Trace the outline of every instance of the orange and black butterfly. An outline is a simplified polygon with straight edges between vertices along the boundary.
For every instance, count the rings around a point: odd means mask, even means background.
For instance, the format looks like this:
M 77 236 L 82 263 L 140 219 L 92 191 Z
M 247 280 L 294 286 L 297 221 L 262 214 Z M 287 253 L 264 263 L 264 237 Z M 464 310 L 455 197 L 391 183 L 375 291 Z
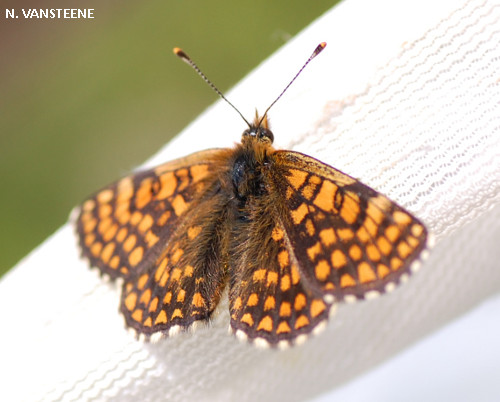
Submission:
M 220 301 L 224 288 L 228 288 L 231 328 L 240 339 L 247 339 L 257 344 L 284 347 L 292 343 L 300 343 L 306 336 L 324 326 L 334 305 L 339 302 L 367 298 L 389 291 L 417 268 L 419 256 L 426 247 L 427 231 L 424 225 L 406 210 L 357 180 L 311 157 L 294 151 L 276 150 L 272 147 L 273 135 L 268 125 L 267 111 L 243 132 L 241 142 L 233 148 L 206 150 L 124 178 L 98 192 L 78 207 L 74 215 L 82 255 L 95 267 L 113 279 L 124 278 L 120 307 L 128 326 L 147 339 L 155 339 L 185 330 L 197 322 L 208 321 Z M 175 53 L 192 65 L 207 82 L 213 86 L 184 52 L 176 48 Z M 322 42 L 303 67 L 326 46 Z

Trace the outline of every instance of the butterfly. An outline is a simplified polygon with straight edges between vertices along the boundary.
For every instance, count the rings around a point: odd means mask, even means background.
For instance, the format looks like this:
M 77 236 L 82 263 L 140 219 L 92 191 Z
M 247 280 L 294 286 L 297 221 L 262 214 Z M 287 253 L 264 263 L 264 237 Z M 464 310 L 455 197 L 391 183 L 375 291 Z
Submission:
M 273 149 L 274 136 L 266 119 L 269 108 L 262 116 L 257 115 L 242 135 L 241 142 L 232 148 L 205 150 L 128 176 L 100 190 L 80 205 L 73 216 L 82 255 L 95 267 L 114 280 L 121 278 L 123 282 L 120 308 L 127 326 L 150 341 L 171 335 L 210 319 L 226 288 L 229 300 L 230 326 L 237 337 L 262 346 L 284 347 L 299 343 L 323 328 L 336 303 L 370 298 L 391 290 L 417 268 L 428 237 L 424 224 L 399 205 L 352 177 L 318 160 L 299 152 Z M 193 66 L 210 85 L 214 87 L 185 53 L 175 48 L 176 54 Z M 326 46 L 322 42 L 299 72 Z

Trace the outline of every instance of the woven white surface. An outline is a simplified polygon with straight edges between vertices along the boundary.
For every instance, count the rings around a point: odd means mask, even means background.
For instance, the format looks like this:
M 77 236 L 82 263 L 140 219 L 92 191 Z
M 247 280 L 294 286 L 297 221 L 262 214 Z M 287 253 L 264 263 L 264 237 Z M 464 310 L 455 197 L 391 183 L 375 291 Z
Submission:
M 243 400 L 305 400 L 338 387 L 380 364 L 500 291 L 500 73 L 500 0 L 473 1 L 453 0 L 415 2 L 348 0 L 322 17 L 260 67 L 227 95 L 249 117 L 256 105 L 261 111 L 270 103 L 317 44 L 323 40 L 329 44 L 270 114 L 277 147 L 292 148 L 329 163 L 389 196 L 424 220 L 436 237 L 436 245 L 428 261 L 414 278 L 391 294 L 373 301 L 340 307 L 325 332 L 299 347 L 282 352 L 258 350 L 227 335 L 229 320 L 227 309 L 221 309 L 211 326 L 152 345 L 138 343 L 124 329 L 118 312 L 119 288 L 103 282 L 80 261 L 70 226 L 66 225 L 20 263 L 0 284 L 0 314 L 4 325 L 0 339 L 0 400 Z M 206 112 L 147 164 L 151 165 L 204 148 L 227 146 L 238 140 L 244 125 L 229 107 L 219 103 Z M 408 377 L 407 392 L 422 386 Z M 471 370 L 463 360 L 463 371 Z

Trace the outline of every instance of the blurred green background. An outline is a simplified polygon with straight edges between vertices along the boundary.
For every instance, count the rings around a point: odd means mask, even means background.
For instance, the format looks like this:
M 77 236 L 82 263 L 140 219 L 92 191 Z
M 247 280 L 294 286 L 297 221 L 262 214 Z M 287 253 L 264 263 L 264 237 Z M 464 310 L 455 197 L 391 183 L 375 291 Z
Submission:
M 155 152 L 218 97 L 183 63 L 172 55 L 171 48 L 179 45 L 189 52 L 222 91 L 226 91 L 266 57 L 337 2 L 333 0 L 302 1 L 298 0 L 237 2 L 226 0 L 214 0 L 207 2 L 158 0 L 141 3 L 126 1 L 64 1 L 6 0 L 0 12 L 0 245 L 0 276 L 65 222 L 72 207 L 98 188 L 125 174 Z M 94 20 L 23 19 L 20 8 L 95 8 Z M 21 17 L 13 20 L 5 20 L 5 8 L 15 8 Z

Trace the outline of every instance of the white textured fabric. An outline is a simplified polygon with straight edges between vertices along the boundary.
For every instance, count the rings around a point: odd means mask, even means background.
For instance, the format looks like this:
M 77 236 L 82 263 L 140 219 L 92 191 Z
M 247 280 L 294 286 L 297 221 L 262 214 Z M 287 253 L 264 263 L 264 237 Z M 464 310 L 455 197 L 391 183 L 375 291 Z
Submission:
M 222 308 L 209 327 L 154 344 L 141 344 L 126 332 L 118 312 L 119 287 L 102 282 L 79 258 L 70 226 L 64 226 L 5 277 L 0 284 L 0 313 L 3 324 L 0 346 L 0 400 L 219 400 L 306 400 L 345 384 L 390 358 L 500 291 L 500 90 L 500 0 L 451 0 L 415 2 L 348 0 L 318 20 L 238 85 L 228 96 L 249 117 L 256 105 L 261 111 L 273 100 L 317 43 L 327 41 L 329 46 L 309 67 L 270 114 L 277 147 L 296 149 L 329 163 L 389 196 L 424 220 L 436 237 L 436 245 L 418 275 L 389 295 L 372 301 L 341 306 L 325 331 L 302 346 L 281 352 L 260 350 L 238 341 L 227 334 L 229 319 L 227 308 Z M 219 103 L 206 112 L 149 162 L 149 166 L 200 149 L 223 146 L 238 140 L 244 125 L 229 107 Z M 408 377 L 407 392 L 424 385 Z M 463 361 L 463 371 L 473 370 Z

